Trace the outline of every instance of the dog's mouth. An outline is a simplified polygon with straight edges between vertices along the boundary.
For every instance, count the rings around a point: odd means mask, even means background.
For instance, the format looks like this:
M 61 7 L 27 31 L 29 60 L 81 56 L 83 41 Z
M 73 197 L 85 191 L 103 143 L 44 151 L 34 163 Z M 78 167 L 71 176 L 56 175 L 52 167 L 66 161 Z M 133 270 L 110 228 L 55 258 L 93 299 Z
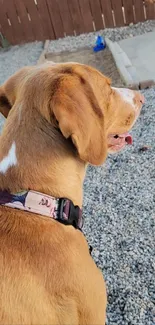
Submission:
M 125 147 L 126 144 L 131 145 L 133 142 L 132 136 L 128 133 L 125 133 L 120 135 L 116 134 L 113 134 L 108 136 L 108 148 L 110 152 L 115 152 L 119 151 Z

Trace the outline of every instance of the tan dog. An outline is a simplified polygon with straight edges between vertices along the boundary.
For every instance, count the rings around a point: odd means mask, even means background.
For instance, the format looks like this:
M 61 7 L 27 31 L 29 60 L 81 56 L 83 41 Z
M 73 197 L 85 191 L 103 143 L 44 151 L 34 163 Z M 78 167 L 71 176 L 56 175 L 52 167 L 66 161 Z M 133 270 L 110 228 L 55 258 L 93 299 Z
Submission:
M 82 190 L 87 162 L 98 166 L 104 162 L 109 152 L 115 152 L 123 148 L 126 143 L 131 143 L 131 136 L 127 133 L 135 123 L 145 98 L 137 92 L 112 88 L 108 79 L 92 67 L 71 63 L 53 65 L 49 64 L 22 69 L 7 81 L 0 89 L 0 110 L 7 118 L 3 132 L 0 138 L 0 189 L 15 193 L 19 191 L 31 189 L 59 198 L 68 198 L 81 208 L 83 194 Z M 0 210 L 0 324 L 54 324 L 73 324 L 105 324 L 106 302 L 106 290 L 104 281 L 101 273 L 96 266 L 89 253 L 89 249 L 84 235 L 78 230 L 71 226 L 64 225 L 48 217 L 6 207 L 1 205 Z

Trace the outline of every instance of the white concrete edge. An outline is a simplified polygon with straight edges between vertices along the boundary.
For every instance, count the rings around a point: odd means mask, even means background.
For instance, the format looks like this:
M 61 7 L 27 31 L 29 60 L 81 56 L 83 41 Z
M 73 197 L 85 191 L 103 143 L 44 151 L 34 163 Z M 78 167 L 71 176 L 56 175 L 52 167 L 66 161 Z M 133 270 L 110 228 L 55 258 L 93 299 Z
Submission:
M 118 70 L 126 86 L 131 87 L 139 88 L 139 79 L 136 70 L 133 66 L 131 62 L 126 54 L 122 49 L 117 42 L 112 42 L 110 39 L 106 38 L 105 39 L 106 43 L 108 47 L 111 52 Z
M 48 47 L 49 47 L 50 40 L 46 40 L 44 43 L 43 50 L 37 62 L 37 66 L 39 64 L 41 64 L 45 62 L 45 56 L 48 51 Z

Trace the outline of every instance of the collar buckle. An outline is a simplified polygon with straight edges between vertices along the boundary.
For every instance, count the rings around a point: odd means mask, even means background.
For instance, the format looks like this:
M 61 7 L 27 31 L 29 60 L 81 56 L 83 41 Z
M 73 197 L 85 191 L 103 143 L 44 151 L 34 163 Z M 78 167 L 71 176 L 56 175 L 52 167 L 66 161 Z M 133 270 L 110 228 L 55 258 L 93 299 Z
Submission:
M 77 206 L 74 205 L 73 202 L 67 199 L 63 198 L 59 199 L 59 207 L 58 220 L 63 223 L 69 225 L 71 225 L 78 229 L 80 228 L 81 230 L 83 222 L 82 221 L 82 213 L 81 209 Z

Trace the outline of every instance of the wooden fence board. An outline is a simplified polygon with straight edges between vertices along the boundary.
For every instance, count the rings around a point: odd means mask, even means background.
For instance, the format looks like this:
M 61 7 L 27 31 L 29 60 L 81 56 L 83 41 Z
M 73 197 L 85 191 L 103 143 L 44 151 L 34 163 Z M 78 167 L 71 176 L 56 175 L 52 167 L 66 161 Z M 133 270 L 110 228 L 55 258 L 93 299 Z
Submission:
M 58 4 L 61 17 L 63 25 L 64 31 L 66 35 L 74 35 L 74 30 L 72 18 L 69 10 L 68 1 L 66 0 L 60 0 L 62 1 L 58 1 Z
M 33 32 L 37 40 L 42 40 L 44 39 L 43 35 L 43 31 L 41 22 L 37 8 L 36 4 L 35 4 L 34 0 L 24 0 L 24 2 L 30 16 L 32 26 L 33 30 Z
M 133 4 L 132 0 L 123 0 L 124 9 L 125 13 L 126 23 L 127 25 L 131 23 L 134 23 L 134 17 L 133 8 Z
M 105 27 L 107 28 L 109 27 L 113 27 L 114 25 L 112 13 L 112 9 L 111 4 L 109 0 L 100 0 L 102 9 L 102 12 L 104 16 Z
M 0 0 L 0 18 L 1 32 L 3 35 L 11 44 L 14 43 L 13 32 L 12 34 L 12 29 L 8 22 L 6 12 L 6 2 L 5 4 L 3 0 Z
M 134 0 L 135 16 L 135 21 L 138 22 L 143 22 L 145 20 L 144 11 L 143 4 L 143 0 Z
M 124 24 L 123 14 L 122 7 L 122 0 L 112 0 L 112 5 L 114 13 L 115 21 L 116 26 L 123 26 Z
M 103 29 L 104 25 L 103 27 L 102 12 L 100 2 L 99 0 L 90 0 L 90 4 L 93 18 L 93 22 L 94 20 L 96 30 L 98 30 Z
M 11 29 L 13 37 L 12 44 L 20 43 L 22 40 L 24 36 L 21 25 L 19 22 L 17 13 L 14 1 L 9 1 L 11 2 L 6 1 L 5 4 L 6 13 L 10 21 L 11 25 Z
M 23 40 L 22 41 L 26 40 L 26 41 L 30 42 L 28 41 L 33 41 L 35 38 L 35 34 L 34 36 L 32 25 L 30 20 L 29 22 L 28 16 L 24 2 L 20 0 L 14 0 L 17 8 L 18 8 L 18 11 L 21 22 L 21 26 L 23 30 L 24 36 Z
M 89 0 L 79 0 L 79 4 L 84 25 L 84 30 L 85 32 L 89 32 L 94 31 L 93 26 L 93 20 L 91 12 Z
M 43 38 L 46 39 L 55 39 L 53 28 L 50 18 L 50 16 L 48 10 L 47 4 L 45 0 L 37 0 L 37 5 L 39 12 L 39 14 L 42 26 L 43 32 Z
M 64 37 L 64 33 L 62 20 L 60 14 L 58 4 L 56 0 L 46 0 L 49 10 L 49 12 L 51 19 L 54 30 L 55 37 L 57 38 Z
M 24 33 L 23 30 L 22 25 L 19 19 L 19 14 L 15 4 L 15 1 L 11 1 L 9 4 L 9 13 L 8 13 L 10 17 L 11 21 L 11 26 L 12 24 L 13 31 L 15 42 L 14 41 L 15 45 L 17 43 L 23 42 L 22 41 L 24 37 Z
M 69 2 L 68 2 L 72 18 L 74 27 L 74 31 L 75 30 L 77 35 L 84 32 L 84 26 L 83 17 L 82 17 L 80 9 L 78 0 L 69 0 Z
M 155 19 L 155 4 L 153 3 L 151 3 L 147 0 L 145 0 L 145 4 L 146 12 L 147 19 L 151 19 L 149 20 L 154 19 Z

